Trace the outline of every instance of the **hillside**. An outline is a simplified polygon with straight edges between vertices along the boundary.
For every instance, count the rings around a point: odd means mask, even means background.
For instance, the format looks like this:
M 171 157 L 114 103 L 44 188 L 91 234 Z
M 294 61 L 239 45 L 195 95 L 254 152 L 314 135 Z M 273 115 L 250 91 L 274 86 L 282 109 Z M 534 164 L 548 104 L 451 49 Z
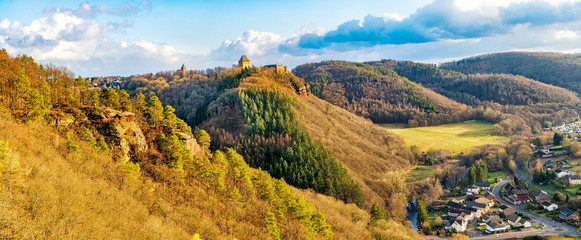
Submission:
M 461 72 L 466 74 L 481 73 L 500 73 L 516 75 L 520 75 L 534 80 L 568 89 L 581 94 L 581 56 L 574 54 L 548 53 L 534 52 L 506 52 L 504 53 L 497 53 L 477 56 L 457 61 L 441 64 L 440 68 Z
M 250 69 L 241 71 L 223 72 L 218 76 L 219 85 L 230 85 L 223 82 L 234 83 L 235 88 L 224 88 L 215 99 L 206 106 L 190 106 L 190 112 L 206 109 L 206 119 L 198 127 L 207 129 L 214 140 L 211 145 L 216 148 L 233 147 L 246 157 L 249 165 L 266 170 L 275 177 L 283 177 L 286 181 L 299 188 L 312 188 L 316 191 L 340 198 L 348 202 L 354 202 L 368 210 L 373 203 L 384 205 L 392 217 L 404 221 L 405 212 L 404 207 L 407 196 L 404 190 L 403 176 L 413 161 L 409 148 L 405 146 L 401 139 L 375 125 L 371 122 L 330 104 L 308 93 L 308 85 L 291 73 L 277 74 L 267 70 Z M 337 176 L 319 184 L 317 176 L 311 179 L 311 175 L 325 173 L 317 171 L 310 172 L 311 167 L 293 168 L 294 161 L 312 164 L 313 169 L 330 169 Z M 346 184 L 340 184 L 332 190 L 327 184 L 339 180 Z M 167 81 L 168 89 L 175 89 L 178 81 Z M 190 81 L 208 81 L 204 75 Z M 363 194 L 363 199 L 354 198 L 359 190 Z M 349 187 L 349 179 L 355 182 L 357 186 Z M 333 161 L 339 161 L 340 167 L 334 167 Z M 198 94 L 193 89 L 189 94 Z M 341 168 L 347 169 L 344 174 Z
M 471 119 L 469 107 L 458 103 L 408 80 L 400 76 L 391 69 L 378 66 L 371 66 L 367 64 L 336 61 L 325 61 L 325 62 L 306 64 L 299 66 L 292 71 L 299 77 L 304 78 L 306 82 L 310 84 L 313 94 L 333 104 L 346 109 L 356 114 L 370 119 L 376 123 L 407 123 L 411 120 L 418 122 L 420 126 L 450 123 Z
M 189 126 L 175 115 L 172 106 L 163 106 L 157 97 L 138 94 L 131 98 L 125 91 L 105 88 L 90 89 L 82 78 L 74 79 L 66 69 L 36 64 L 32 58 L 27 56 L 11 57 L 4 51 L 0 51 L 1 76 L 5 81 L 0 92 L 0 183 L 1 219 L 0 236 L 13 238 L 102 239 L 190 239 L 196 236 L 206 239 L 352 239 L 353 232 L 361 232 L 360 239 L 369 239 L 371 235 L 388 236 L 390 231 L 402 232 L 401 239 L 412 239 L 418 237 L 415 232 L 407 230 L 399 223 L 378 219 L 353 205 L 336 202 L 322 212 L 320 202 L 334 202 L 330 198 L 319 194 L 297 191 L 290 187 L 282 180 L 274 179 L 266 172 L 248 166 L 242 156 L 232 149 L 209 150 L 211 139 L 203 130 L 192 132 Z
M 579 111 L 581 104 L 578 94 L 565 89 L 536 81 L 522 76 L 505 74 L 465 74 L 439 68 L 433 65 L 405 61 L 384 60 L 375 62 L 367 62 L 371 65 L 387 67 L 412 81 L 416 82 L 441 94 L 462 103 L 475 107 L 482 107 L 518 118 L 514 122 L 524 121 L 529 126 L 536 131 L 540 131 L 542 122 L 554 122 L 558 123 L 571 121 L 579 117 Z M 492 120 L 492 122 L 499 122 L 499 120 Z

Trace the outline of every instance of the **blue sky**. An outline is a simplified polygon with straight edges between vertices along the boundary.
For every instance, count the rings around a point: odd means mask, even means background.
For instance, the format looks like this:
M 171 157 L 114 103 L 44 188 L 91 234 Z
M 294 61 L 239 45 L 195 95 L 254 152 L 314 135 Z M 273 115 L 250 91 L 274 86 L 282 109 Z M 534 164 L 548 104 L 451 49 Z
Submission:
M 277 0 L 239 1 L 232 0 L 196 1 L 129 0 L 125 1 L 80 1 L 0 0 L 0 48 L 5 48 L 12 54 L 29 54 L 40 62 L 67 66 L 75 73 L 85 76 L 126 75 L 177 69 L 182 63 L 191 69 L 203 69 L 218 66 L 230 67 L 244 53 L 256 65 L 279 63 L 293 67 L 302 63 L 326 60 L 368 61 L 386 58 L 436 63 L 484 53 L 519 50 L 530 51 L 555 51 L 569 53 L 581 53 L 581 2 L 573 0 L 532 1 L 522 0 L 412 0 L 405 1 L 377 0 L 352 1 L 340 0 L 306 0 L 284 1 Z

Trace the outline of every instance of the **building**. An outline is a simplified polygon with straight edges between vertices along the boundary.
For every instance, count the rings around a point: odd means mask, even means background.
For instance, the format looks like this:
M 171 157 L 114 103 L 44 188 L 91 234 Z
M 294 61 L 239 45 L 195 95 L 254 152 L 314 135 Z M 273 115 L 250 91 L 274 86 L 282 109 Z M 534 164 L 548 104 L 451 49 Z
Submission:
M 573 220 L 578 220 L 579 216 L 579 213 L 575 211 L 571 210 L 567 208 L 564 208 L 560 210 L 559 218 L 565 221 L 575 219 Z
M 489 211 L 489 206 L 485 204 L 480 203 L 473 201 L 467 201 L 464 205 L 468 208 L 472 208 L 477 210 L 476 213 L 476 217 L 479 217 L 483 215 Z
M 463 213 L 467 214 L 476 215 L 478 211 L 477 209 L 469 207 L 467 207 L 459 203 L 452 201 L 448 201 L 446 205 L 448 209 L 448 215 L 457 217 L 461 215 Z
M 507 216 L 511 215 L 515 213 L 515 209 L 512 207 L 505 205 L 501 205 L 499 209 Z
M 508 194 L 513 194 L 516 189 L 515 184 L 514 186 L 513 182 L 510 182 L 504 186 L 505 190 Z
M 490 190 L 490 185 L 492 185 L 488 182 L 476 182 L 473 184 L 483 190 Z
M 553 211 L 557 209 L 558 209 L 558 205 L 555 204 L 550 202 L 543 202 L 542 204 L 541 202 L 541 206 L 546 210 L 549 211 Z
M 246 55 L 242 55 L 239 61 L 238 62 L 238 67 L 241 68 L 250 68 L 250 62 L 248 58 L 247 59 Z
M 490 192 L 486 192 L 484 195 L 484 198 L 488 199 L 494 202 L 495 200 L 496 202 L 496 200 L 495 196 L 491 193 Z
M 273 64 L 271 65 L 266 65 L 262 67 L 265 69 L 275 69 L 276 73 L 284 73 L 288 71 L 286 66 L 284 66 L 280 64 Z
M 528 193 L 526 190 L 517 190 L 515 193 L 516 198 L 517 196 L 517 201 L 521 203 L 526 203 L 529 198 Z
M 514 214 L 512 214 L 507 217 L 507 221 L 511 226 L 518 227 L 519 223 L 519 222 L 521 219 L 521 217 L 513 213 Z
M 570 185 L 575 185 L 573 186 L 581 185 L 581 177 L 577 175 L 572 175 L 574 176 L 569 176 L 568 180 Z
M 467 226 L 467 222 L 466 220 L 456 219 L 449 227 L 448 229 L 455 229 L 457 233 L 458 232 L 464 232 L 466 230 Z
M 489 207 L 491 207 L 495 204 L 494 203 L 493 201 L 483 197 L 476 199 L 475 202 L 478 203 L 484 204 Z
M 186 77 L 187 75 L 187 70 L 185 66 L 185 64 L 183 64 L 179 71 L 181 71 L 183 77 Z
M 518 227 L 521 227 L 528 228 L 532 226 L 530 222 L 528 220 L 521 218 L 521 219 L 518 223 Z
M 552 198 L 551 196 L 544 191 L 540 190 L 534 192 L 532 197 L 531 198 L 532 201 L 541 204 L 544 202 L 550 202 Z
M 504 231 L 508 229 L 508 226 L 500 219 L 495 219 L 488 221 L 486 224 L 486 232 L 490 233 L 494 233 Z
M 515 214 L 511 214 L 511 215 L 507 217 L 507 221 L 511 226 L 516 227 L 522 227 L 526 228 L 531 227 L 531 223 L 525 219 Z
M 555 171 L 555 174 L 557 178 L 563 178 L 569 176 L 574 176 L 575 174 L 575 172 L 572 172 L 568 170 L 567 170 L 560 169 Z
M 479 187 L 475 185 L 472 185 L 467 188 L 466 193 L 468 195 L 478 194 L 480 189 Z

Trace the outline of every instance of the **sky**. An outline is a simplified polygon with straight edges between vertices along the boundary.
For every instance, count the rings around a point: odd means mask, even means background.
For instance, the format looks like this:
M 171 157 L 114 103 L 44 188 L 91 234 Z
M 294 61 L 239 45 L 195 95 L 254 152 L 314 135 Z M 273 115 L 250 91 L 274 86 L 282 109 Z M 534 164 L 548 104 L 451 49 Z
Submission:
M 219 66 L 230 67 L 245 53 L 255 66 L 279 63 L 293 68 L 301 64 L 326 60 L 368 61 L 385 59 L 408 60 L 432 63 L 439 63 L 487 53 L 510 51 L 545 51 L 581 54 L 581 0 L 396 0 L 296 0 L 292 1 L 272 0 L 241 1 L 237 0 L 131 0 L 124 1 L 0 0 L 0 48 L 5 48 L 11 55 L 24 54 L 32 56 L 40 63 L 66 66 L 76 74 L 84 77 L 139 74 L 178 69 L 184 63 L 188 69 L 202 70 Z

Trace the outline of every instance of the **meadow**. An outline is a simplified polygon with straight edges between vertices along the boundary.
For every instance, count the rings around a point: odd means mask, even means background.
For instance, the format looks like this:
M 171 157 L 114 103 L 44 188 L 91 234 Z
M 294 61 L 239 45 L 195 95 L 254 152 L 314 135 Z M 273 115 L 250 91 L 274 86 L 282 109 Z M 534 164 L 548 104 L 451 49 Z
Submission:
M 408 146 L 417 145 L 422 151 L 426 151 L 430 149 L 449 149 L 453 153 L 464 152 L 468 152 L 475 147 L 489 144 L 493 145 L 506 144 L 510 140 L 506 137 L 493 135 L 493 124 L 482 121 L 471 121 L 460 123 L 425 127 L 407 128 L 402 124 L 381 124 L 379 125 L 402 137 Z

